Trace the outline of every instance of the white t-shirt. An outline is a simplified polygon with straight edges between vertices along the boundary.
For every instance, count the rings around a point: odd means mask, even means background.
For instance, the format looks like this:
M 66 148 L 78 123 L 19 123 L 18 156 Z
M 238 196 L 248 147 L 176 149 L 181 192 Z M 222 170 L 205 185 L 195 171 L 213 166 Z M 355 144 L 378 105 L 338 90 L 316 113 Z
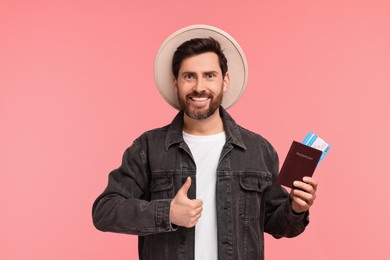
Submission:
M 226 137 L 224 132 L 218 134 L 205 136 L 195 136 L 183 132 L 183 137 L 190 149 L 196 164 L 196 198 L 203 200 L 203 209 L 202 214 L 195 228 L 195 260 L 213 260 L 218 259 L 217 226 L 216 201 L 216 171 L 222 150 L 226 140 Z

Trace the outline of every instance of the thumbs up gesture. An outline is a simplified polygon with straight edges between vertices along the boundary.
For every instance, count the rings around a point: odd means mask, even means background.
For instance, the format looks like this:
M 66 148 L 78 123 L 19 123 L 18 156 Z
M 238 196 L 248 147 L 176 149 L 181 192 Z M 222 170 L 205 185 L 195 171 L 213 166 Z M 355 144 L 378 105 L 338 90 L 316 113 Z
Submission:
M 192 200 L 187 197 L 188 191 L 191 185 L 191 178 L 188 176 L 186 181 L 177 193 L 171 202 L 170 213 L 170 219 L 171 223 L 176 225 L 185 227 L 190 228 L 196 225 L 201 215 L 203 208 L 202 206 L 203 204 L 202 200 L 196 199 Z

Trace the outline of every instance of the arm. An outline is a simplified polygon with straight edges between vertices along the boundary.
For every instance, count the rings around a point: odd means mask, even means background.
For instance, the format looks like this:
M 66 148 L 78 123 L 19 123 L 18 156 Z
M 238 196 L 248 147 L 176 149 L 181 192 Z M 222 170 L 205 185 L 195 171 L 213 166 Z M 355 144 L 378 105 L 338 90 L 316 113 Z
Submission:
M 117 169 L 111 172 L 109 176 L 108 184 L 105 190 L 96 200 L 93 205 L 92 215 L 94 224 L 96 228 L 102 231 L 106 231 L 123 233 L 141 235 L 146 235 L 155 233 L 173 231 L 169 219 L 170 203 L 171 199 L 165 199 L 149 201 L 149 175 L 145 153 L 138 138 L 129 149 L 127 149 L 123 157 L 122 165 Z
M 288 193 L 283 187 L 276 183 L 277 175 L 279 171 L 279 164 L 278 157 L 273 148 L 269 148 L 269 155 L 270 155 L 268 167 L 272 173 L 273 177 L 273 182 L 271 188 L 267 191 L 266 198 L 265 227 L 265 231 L 276 238 L 287 237 L 293 237 L 298 235 L 304 231 L 309 222 L 308 216 L 309 216 L 308 208 L 304 207 L 298 207 L 297 204 L 298 198 L 293 195 L 294 190 L 292 190 L 290 196 Z

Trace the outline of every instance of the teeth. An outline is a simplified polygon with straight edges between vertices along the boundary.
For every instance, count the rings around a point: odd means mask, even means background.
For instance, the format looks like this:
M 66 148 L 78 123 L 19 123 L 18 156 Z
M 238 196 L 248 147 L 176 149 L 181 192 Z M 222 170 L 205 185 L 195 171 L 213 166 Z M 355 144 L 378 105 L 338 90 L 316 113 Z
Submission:
M 192 97 L 193 100 L 198 101 L 205 101 L 209 98 L 200 98 Z

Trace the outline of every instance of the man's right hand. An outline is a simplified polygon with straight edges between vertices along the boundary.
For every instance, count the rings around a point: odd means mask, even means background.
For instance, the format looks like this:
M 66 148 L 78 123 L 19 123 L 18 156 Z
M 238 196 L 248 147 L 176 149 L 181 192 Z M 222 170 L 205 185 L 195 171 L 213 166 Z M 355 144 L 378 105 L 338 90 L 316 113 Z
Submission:
M 188 191 L 191 185 L 191 177 L 187 177 L 186 181 L 177 193 L 171 202 L 170 213 L 170 222 L 175 225 L 190 228 L 196 225 L 201 215 L 203 208 L 202 206 L 203 204 L 202 200 L 196 199 L 192 200 L 187 197 Z

